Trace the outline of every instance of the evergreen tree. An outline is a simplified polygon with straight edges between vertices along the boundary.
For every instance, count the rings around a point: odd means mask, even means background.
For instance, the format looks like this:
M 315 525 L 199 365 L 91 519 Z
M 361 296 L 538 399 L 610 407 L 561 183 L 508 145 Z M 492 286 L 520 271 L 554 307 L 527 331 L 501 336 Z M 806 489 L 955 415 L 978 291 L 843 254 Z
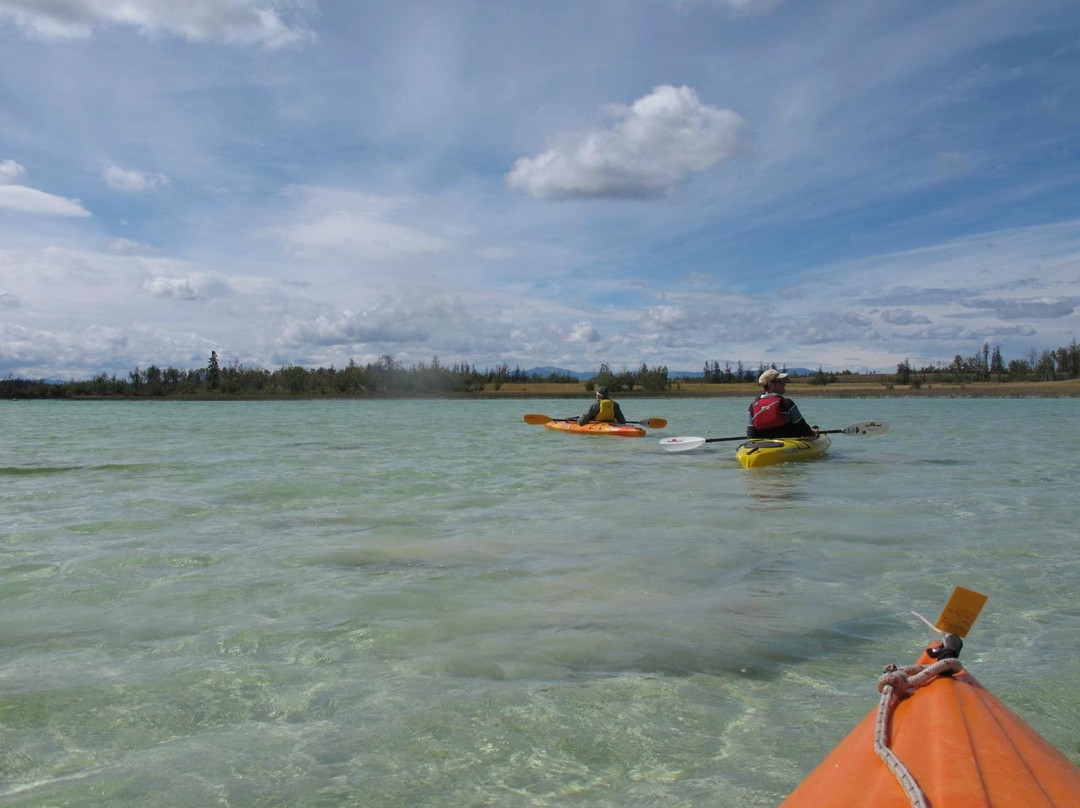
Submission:
M 911 381 L 911 367 L 907 359 L 897 365 L 897 373 L 895 379 L 895 384 L 909 385 Z
M 1005 368 L 999 346 L 995 346 L 990 361 L 989 370 L 999 381 L 1005 370 Z
M 211 389 L 218 389 L 220 383 L 221 373 L 217 352 L 212 350 L 207 367 L 207 383 Z

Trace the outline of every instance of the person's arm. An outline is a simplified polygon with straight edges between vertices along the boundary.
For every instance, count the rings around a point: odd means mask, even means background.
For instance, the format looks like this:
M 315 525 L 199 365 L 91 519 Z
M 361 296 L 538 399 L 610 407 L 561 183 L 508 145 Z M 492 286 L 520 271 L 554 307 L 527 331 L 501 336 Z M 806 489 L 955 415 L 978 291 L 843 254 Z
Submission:
M 577 422 L 579 426 L 583 426 L 587 424 L 595 418 L 599 411 L 599 402 L 597 401 L 592 404 L 585 414 L 579 417 Z
M 618 402 L 614 402 L 614 413 L 617 424 L 626 424 L 626 420 L 624 416 L 620 406 Z
M 790 399 L 785 399 L 785 403 L 790 402 L 790 406 L 786 410 L 789 422 L 792 427 L 792 437 L 812 437 L 816 436 L 816 432 L 805 420 L 794 401 Z
M 752 408 L 748 408 L 748 419 L 746 433 L 747 438 L 753 439 L 757 437 L 757 431 L 753 424 L 753 413 Z

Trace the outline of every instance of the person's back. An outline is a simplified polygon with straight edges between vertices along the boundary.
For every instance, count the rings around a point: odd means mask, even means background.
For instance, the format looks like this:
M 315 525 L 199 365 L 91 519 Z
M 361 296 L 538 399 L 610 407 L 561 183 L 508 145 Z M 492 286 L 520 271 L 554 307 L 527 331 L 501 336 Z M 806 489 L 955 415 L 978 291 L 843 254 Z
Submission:
M 625 419 L 618 403 L 610 398 L 608 388 L 601 386 L 596 389 L 596 400 L 584 414 L 578 418 L 578 425 L 583 426 L 593 421 L 601 421 L 625 424 Z
M 816 430 L 807 423 L 793 400 L 784 396 L 788 374 L 779 372 L 773 367 L 761 374 L 758 381 L 765 391 L 751 403 L 748 409 L 748 424 L 746 433 L 748 438 L 767 438 L 812 437 L 817 434 Z

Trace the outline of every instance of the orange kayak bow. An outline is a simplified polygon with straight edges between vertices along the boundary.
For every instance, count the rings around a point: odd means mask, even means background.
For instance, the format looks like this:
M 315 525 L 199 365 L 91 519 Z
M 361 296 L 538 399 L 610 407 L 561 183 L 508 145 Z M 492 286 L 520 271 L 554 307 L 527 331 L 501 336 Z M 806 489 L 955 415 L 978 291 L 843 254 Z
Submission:
M 962 642 L 958 636 L 946 635 L 943 642 L 930 645 L 915 667 L 888 671 L 879 682 L 882 701 L 783 802 L 780 808 L 913 808 L 1075 808 L 1080 805 L 1080 769 L 982 686 L 957 659 Z

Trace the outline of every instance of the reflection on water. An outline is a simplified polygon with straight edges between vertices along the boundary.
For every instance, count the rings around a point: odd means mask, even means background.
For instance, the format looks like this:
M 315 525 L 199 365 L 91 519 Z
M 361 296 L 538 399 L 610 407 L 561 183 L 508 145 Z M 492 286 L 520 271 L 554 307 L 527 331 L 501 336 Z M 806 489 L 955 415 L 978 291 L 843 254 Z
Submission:
M 808 498 L 808 492 L 811 478 L 804 467 L 808 464 L 829 463 L 828 457 L 822 459 L 796 464 L 779 465 L 744 471 L 744 483 L 747 495 L 750 499 L 749 508 L 756 511 L 780 509 L 789 507 Z

